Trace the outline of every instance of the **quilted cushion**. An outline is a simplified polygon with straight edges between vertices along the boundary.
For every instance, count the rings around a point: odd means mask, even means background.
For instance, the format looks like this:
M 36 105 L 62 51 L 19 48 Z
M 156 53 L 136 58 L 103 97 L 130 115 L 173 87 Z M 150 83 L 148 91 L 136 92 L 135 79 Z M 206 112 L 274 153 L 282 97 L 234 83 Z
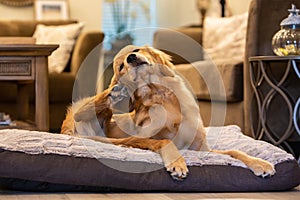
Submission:
M 0 130 L 0 188 L 33 191 L 89 191 L 100 192 L 133 191 L 162 191 L 185 192 L 224 191 L 278 191 L 290 189 L 300 184 L 300 169 L 293 156 L 274 146 L 262 141 L 257 141 L 243 135 L 237 126 L 229 126 L 225 127 L 213 127 L 207 128 L 209 145 L 215 149 L 239 149 L 251 155 L 265 159 L 274 164 L 276 169 L 276 174 L 268 178 L 256 177 L 243 163 L 228 156 L 213 153 L 192 151 L 188 150 L 182 151 L 188 165 L 190 172 L 187 178 L 183 181 L 174 181 L 163 167 L 161 158 L 158 154 L 150 151 L 105 144 L 85 139 L 64 135 L 33 131 L 15 130 Z

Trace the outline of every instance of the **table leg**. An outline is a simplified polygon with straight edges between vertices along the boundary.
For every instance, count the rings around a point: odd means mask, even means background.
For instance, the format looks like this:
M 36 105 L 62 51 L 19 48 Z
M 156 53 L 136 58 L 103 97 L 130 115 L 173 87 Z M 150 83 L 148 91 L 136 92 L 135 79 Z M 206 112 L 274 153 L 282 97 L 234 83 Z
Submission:
M 36 108 L 35 114 L 35 118 L 37 129 L 41 131 L 49 131 L 49 90 L 48 69 L 48 61 L 47 57 L 36 57 L 36 62 L 35 89 L 36 105 L 35 110 Z
M 18 113 L 17 118 L 19 120 L 23 120 L 28 119 L 29 111 L 29 87 L 28 83 L 18 83 L 18 92 L 17 105 L 17 109 Z

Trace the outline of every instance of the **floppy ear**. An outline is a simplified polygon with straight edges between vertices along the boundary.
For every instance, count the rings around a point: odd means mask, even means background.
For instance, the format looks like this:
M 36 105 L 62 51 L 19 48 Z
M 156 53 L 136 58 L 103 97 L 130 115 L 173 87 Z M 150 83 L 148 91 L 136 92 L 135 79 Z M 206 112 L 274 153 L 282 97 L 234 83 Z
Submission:
M 164 76 L 168 76 L 173 77 L 175 76 L 175 74 L 173 70 L 174 66 L 172 62 L 171 61 L 171 56 L 159 50 L 155 49 L 153 49 L 153 53 L 155 54 L 156 59 L 160 60 L 159 61 L 158 65 L 161 72 Z
M 110 83 L 109 87 L 111 87 L 117 84 L 118 81 L 120 77 L 120 74 L 115 64 L 115 59 L 114 62 L 108 67 L 112 67 L 113 69 L 113 76 Z
M 172 61 L 171 56 L 161 51 L 160 50 L 160 54 L 159 54 L 161 59 L 163 63 L 163 65 L 167 66 L 171 68 L 175 67 L 174 66 L 172 62 L 170 61 Z
M 111 80 L 109 87 L 112 87 L 117 84 L 118 81 L 116 80 L 120 80 L 119 79 L 115 73 L 114 74 Z
M 169 67 L 172 68 L 174 67 L 173 63 L 171 62 L 172 60 L 171 56 L 165 53 L 164 52 L 157 49 L 152 48 L 153 53 L 154 53 L 156 58 L 159 59 L 159 60 L 161 64 Z
M 163 76 L 175 77 L 173 76 L 175 76 L 175 72 L 169 67 L 165 65 L 159 64 L 156 65 L 158 66 L 160 71 Z

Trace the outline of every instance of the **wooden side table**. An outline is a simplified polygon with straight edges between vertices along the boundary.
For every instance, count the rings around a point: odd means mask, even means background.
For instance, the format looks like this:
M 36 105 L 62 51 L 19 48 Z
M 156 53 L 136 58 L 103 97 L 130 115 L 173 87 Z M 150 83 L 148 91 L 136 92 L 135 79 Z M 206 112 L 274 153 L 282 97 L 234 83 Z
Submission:
M 3 45 L 0 45 L 0 81 L 15 81 L 18 85 L 18 97 L 17 101 L 18 105 L 17 109 L 19 114 L 18 119 L 25 120 L 28 115 L 29 105 L 29 96 L 28 92 L 26 88 L 27 83 L 34 81 L 35 83 L 35 123 L 34 125 L 36 130 L 45 131 L 49 131 L 49 109 L 48 78 L 48 56 L 60 45 L 48 45 L 26 44 L 22 45 L 14 44 L 7 44 Z
M 300 142 L 298 143 L 296 148 L 291 146 L 290 141 L 300 141 L 300 131 L 299 125 L 300 121 L 300 56 L 288 56 L 284 57 L 274 56 L 258 56 L 249 58 L 250 64 L 250 80 L 253 91 L 252 111 L 251 115 L 252 133 L 255 139 L 264 139 L 276 145 L 281 147 L 299 157 Z M 294 151 L 298 149 L 298 154 Z

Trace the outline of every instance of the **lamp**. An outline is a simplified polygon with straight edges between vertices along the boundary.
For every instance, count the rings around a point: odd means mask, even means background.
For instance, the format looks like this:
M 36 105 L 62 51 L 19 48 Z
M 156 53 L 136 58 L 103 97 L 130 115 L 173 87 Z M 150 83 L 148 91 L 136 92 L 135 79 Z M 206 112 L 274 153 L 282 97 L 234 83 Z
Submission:
M 221 8 L 221 16 L 224 17 L 225 17 L 225 10 L 226 0 L 220 0 Z

